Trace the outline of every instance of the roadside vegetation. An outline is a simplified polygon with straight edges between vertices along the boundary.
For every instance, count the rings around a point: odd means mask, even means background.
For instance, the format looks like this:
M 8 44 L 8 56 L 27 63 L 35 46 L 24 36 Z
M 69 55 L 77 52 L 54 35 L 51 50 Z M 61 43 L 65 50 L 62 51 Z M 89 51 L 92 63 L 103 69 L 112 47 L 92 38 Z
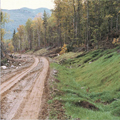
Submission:
M 54 94 L 53 98 L 50 103 L 54 103 L 54 101 L 58 100 L 59 102 L 63 104 L 65 110 L 65 114 L 71 118 L 89 119 L 100 120 L 119 120 L 120 118 L 120 83 L 119 85 L 120 79 L 120 66 L 119 68 L 120 63 L 119 58 L 120 60 L 120 47 L 118 47 L 114 49 L 102 50 L 97 50 L 84 53 L 81 54 L 73 58 L 69 58 L 65 60 L 65 61 L 61 63 L 61 58 L 58 65 L 57 63 L 51 63 L 51 68 L 57 70 L 58 72 L 56 76 L 54 77 L 59 81 L 54 81 L 53 85 L 58 91 Z M 63 56 L 65 55 L 60 55 L 59 58 Z M 72 52 L 71 55 L 73 54 Z

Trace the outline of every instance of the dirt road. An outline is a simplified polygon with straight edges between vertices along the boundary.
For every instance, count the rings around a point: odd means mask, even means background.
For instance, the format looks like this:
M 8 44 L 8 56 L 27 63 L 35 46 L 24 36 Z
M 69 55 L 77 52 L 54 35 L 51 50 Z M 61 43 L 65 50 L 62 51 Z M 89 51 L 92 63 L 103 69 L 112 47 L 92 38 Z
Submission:
M 49 63 L 47 59 L 43 57 L 40 58 L 36 57 L 32 57 L 34 58 L 34 62 L 29 68 L 23 69 L 23 71 L 12 77 L 1 84 L 1 92 L 0 90 L 1 98 L 1 115 L 2 113 L 1 119 L 5 119 L 9 120 L 14 119 L 22 119 L 20 120 L 27 119 L 37 119 L 39 115 L 41 107 L 42 94 L 43 94 L 44 87 L 44 83 L 46 79 L 48 72 L 49 67 Z

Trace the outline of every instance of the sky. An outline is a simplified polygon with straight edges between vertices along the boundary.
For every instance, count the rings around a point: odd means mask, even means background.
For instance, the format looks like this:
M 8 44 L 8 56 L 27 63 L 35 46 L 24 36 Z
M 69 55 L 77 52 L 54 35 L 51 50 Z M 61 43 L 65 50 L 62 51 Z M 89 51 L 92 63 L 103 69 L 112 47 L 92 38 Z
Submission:
M 44 7 L 49 9 L 53 9 L 54 8 L 54 4 L 53 1 L 55 0 L 1 0 L 1 9 L 18 9 L 24 7 L 30 8 L 34 9 Z

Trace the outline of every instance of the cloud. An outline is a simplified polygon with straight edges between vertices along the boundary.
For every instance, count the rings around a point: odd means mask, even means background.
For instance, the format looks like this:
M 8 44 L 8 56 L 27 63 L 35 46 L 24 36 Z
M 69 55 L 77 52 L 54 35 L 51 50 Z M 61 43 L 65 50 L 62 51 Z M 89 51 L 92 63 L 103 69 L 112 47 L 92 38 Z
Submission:
M 26 7 L 34 9 L 38 8 L 43 7 L 47 8 L 52 9 L 54 8 L 54 4 L 53 1 L 55 0 L 1 0 L 1 8 L 4 9 L 18 9 L 24 7 Z

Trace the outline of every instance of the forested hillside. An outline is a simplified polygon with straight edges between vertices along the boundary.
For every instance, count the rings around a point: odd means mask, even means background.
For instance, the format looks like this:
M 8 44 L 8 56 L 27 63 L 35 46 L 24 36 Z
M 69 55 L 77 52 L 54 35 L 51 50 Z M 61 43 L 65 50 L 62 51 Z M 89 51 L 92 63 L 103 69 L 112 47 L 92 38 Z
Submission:
M 52 14 L 49 18 L 45 11 L 43 18 L 39 15 L 32 20 L 28 19 L 28 20 L 25 25 L 19 26 L 18 31 L 15 36 L 16 37 L 20 36 L 16 45 L 17 46 L 18 46 L 18 43 L 21 44 L 22 49 L 34 49 L 45 46 L 52 46 L 56 45 L 61 47 L 64 43 L 69 44 L 69 48 L 76 47 L 82 47 L 87 50 L 91 49 L 92 48 L 109 48 L 113 47 L 113 43 L 118 44 L 119 44 L 119 40 L 118 40 L 120 32 L 120 1 L 118 0 L 114 1 L 110 0 L 85 0 L 87 1 L 79 0 L 61 0 L 55 0 L 55 9 L 52 10 Z M 15 39 L 14 37 L 14 41 L 16 41 Z
M 7 13 L 9 15 L 10 21 L 10 22 L 4 25 L 5 30 L 6 28 L 6 33 L 4 37 L 6 39 L 10 39 L 12 38 L 12 34 L 15 28 L 16 32 L 18 30 L 16 29 L 20 26 L 18 25 L 25 25 L 26 22 L 28 18 L 34 19 L 33 18 L 39 13 L 41 13 L 43 15 L 45 9 L 46 11 L 49 15 L 51 15 L 51 11 L 50 10 L 46 8 L 42 8 L 34 9 L 27 8 L 23 7 L 25 8 L 17 9 L 10 10 L 2 9 L 3 14 L 4 13 Z

